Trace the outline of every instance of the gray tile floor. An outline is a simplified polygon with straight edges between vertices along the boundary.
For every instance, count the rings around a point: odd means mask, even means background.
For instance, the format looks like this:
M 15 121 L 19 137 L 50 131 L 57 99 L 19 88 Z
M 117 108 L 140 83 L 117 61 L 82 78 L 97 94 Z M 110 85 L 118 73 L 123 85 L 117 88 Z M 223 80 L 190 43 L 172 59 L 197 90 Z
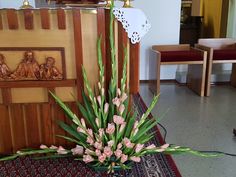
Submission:
M 172 84 L 161 84 L 161 95 L 158 103 L 153 111 L 153 116 L 158 116 L 165 115 L 161 122 L 166 128 L 168 132 L 166 140 L 169 143 L 176 144 L 184 146 L 188 146 L 198 150 L 217 150 L 236 154 L 236 138 L 233 136 L 232 129 L 236 127 L 236 88 L 229 86 L 215 86 L 211 88 L 211 96 L 202 98 L 198 96 L 186 87 L 184 86 L 179 86 Z M 206 158 L 194 157 L 190 155 L 179 155 L 173 157 L 183 177 L 236 177 L 236 157 L 229 157 L 227 156 L 215 158 Z M 140 93 L 147 105 L 151 102 L 153 95 L 149 90 L 147 84 L 141 84 Z

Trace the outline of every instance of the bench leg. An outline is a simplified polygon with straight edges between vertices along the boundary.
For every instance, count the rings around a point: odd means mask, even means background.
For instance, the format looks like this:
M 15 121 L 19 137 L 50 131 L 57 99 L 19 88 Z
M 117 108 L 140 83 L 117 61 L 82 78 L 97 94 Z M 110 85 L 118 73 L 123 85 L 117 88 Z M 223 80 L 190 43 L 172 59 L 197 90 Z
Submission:
M 236 63 L 233 63 L 232 66 L 231 81 L 231 85 L 235 87 L 236 87 Z
M 189 65 L 188 66 L 187 81 L 187 85 L 188 87 L 199 95 L 202 96 L 204 96 L 205 84 L 205 65 L 201 64 L 191 64 Z

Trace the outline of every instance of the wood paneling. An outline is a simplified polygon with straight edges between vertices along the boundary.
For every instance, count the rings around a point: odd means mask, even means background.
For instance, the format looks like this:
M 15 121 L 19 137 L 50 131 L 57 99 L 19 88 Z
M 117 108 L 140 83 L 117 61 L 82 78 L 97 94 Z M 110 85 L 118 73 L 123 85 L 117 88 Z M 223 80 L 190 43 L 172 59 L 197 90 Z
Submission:
M 26 144 L 31 146 L 29 147 L 33 147 L 35 148 L 39 147 L 40 143 L 40 127 L 38 119 L 38 115 L 37 104 L 27 104 L 24 106 L 25 110 L 25 115 L 26 127 L 27 137 L 28 143 Z
M 7 106 L 0 105 L 0 115 L 1 113 L 0 120 L 0 154 L 3 153 L 11 153 L 13 149 L 12 140 L 11 130 L 10 126 L 10 122 L 8 108 Z
M 20 149 L 25 148 L 27 144 L 26 143 L 25 129 L 23 109 L 23 105 L 21 104 L 15 104 L 10 106 L 11 110 L 11 116 L 13 135 L 13 147 L 14 151 L 16 151 Z
M 124 61 L 125 55 L 124 51 L 125 47 L 127 50 L 127 47 L 128 37 L 126 32 L 122 25 L 123 24 L 119 22 L 118 25 L 118 87 L 122 86 L 121 85 L 122 72 L 123 68 Z
M 109 25 L 110 19 L 110 13 L 109 9 L 105 9 L 105 29 L 106 35 L 105 39 L 106 43 L 106 71 L 105 76 L 106 74 L 106 79 L 107 83 L 106 84 L 106 89 L 105 87 L 106 91 L 109 87 L 109 82 L 111 78 L 112 73 L 111 64 L 111 52 L 110 48 L 111 48 L 109 40 L 110 32 L 109 30 L 110 24 Z
M 33 15 L 33 11 L 30 9 L 26 9 L 22 12 L 24 12 L 24 17 L 25 29 L 30 30 L 32 30 L 34 27 Z
M 57 15 L 58 25 L 58 29 L 62 29 L 60 30 L 66 29 L 66 18 L 64 9 L 59 8 L 58 10 L 57 8 Z
M 73 16 L 74 30 L 74 34 L 75 52 L 76 66 L 77 84 L 77 96 L 79 101 L 82 101 L 82 94 L 81 89 L 84 88 L 82 73 L 83 55 L 82 40 L 81 23 L 81 18 L 80 9 L 74 9 L 73 12 Z
M 50 20 L 49 13 L 48 9 L 40 9 L 41 21 L 41 25 L 42 29 L 50 29 Z
M 106 73 L 106 62 L 107 61 L 106 56 L 106 44 L 105 39 L 106 39 L 105 22 L 105 13 L 104 9 L 100 9 L 100 7 L 97 11 L 97 32 L 99 37 L 101 36 L 102 40 L 101 38 L 101 45 L 102 57 L 105 70 L 104 73 Z M 106 84 L 106 80 L 107 82 L 106 78 L 106 74 L 105 75 L 105 86 Z
M 130 44 L 130 92 L 131 94 L 136 93 L 140 92 L 139 91 L 139 71 L 140 55 L 140 44 Z
M 18 18 L 16 12 L 16 10 L 14 9 L 8 9 L 7 11 L 7 15 L 8 25 L 9 29 L 18 29 L 19 25 L 18 22 Z
M 40 107 L 40 116 L 42 127 L 41 125 L 42 139 L 42 143 L 46 144 L 47 145 L 52 145 L 53 143 L 53 139 L 52 118 L 51 107 L 53 107 L 49 104 L 41 104 Z
M 4 29 L 3 28 L 2 17 L 1 12 L 0 14 L 0 30 Z
M 63 111 L 61 107 L 57 105 L 54 105 L 53 123 L 54 127 L 55 143 L 58 147 L 58 145 L 62 145 L 66 144 L 66 143 L 65 139 L 55 136 L 57 135 L 61 135 L 65 136 L 66 135 L 64 130 L 59 126 L 57 122 L 60 121 L 64 122 L 66 121 L 64 112 Z
M 3 103 L 4 105 L 8 105 L 8 104 L 12 103 L 12 99 L 11 90 L 10 88 L 2 88 L 2 95 Z

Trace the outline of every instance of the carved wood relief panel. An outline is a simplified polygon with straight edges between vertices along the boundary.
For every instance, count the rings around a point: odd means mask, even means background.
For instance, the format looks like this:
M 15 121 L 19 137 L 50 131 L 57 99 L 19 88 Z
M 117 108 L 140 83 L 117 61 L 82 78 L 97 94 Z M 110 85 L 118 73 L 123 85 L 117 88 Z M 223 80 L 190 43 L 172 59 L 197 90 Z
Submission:
M 46 48 L 38 47 L 40 48 L 34 47 L 35 48 L 29 47 L 18 48 L 10 47 L 0 48 L 0 81 L 5 81 L 28 80 L 62 80 L 66 78 L 65 63 L 65 55 L 64 48 L 54 48 L 50 47 Z

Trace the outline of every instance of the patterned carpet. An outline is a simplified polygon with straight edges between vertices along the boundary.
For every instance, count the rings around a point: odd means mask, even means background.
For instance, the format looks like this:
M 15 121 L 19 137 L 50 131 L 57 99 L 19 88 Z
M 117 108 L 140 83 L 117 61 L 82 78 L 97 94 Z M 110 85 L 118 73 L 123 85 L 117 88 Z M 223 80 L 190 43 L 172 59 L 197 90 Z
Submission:
M 143 157 L 141 163 L 134 164 L 132 170 L 119 172 L 112 175 L 108 175 L 105 173 L 98 173 L 87 167 L 84 163 L 77 161 L 73 160 L 73 158 L 54 159 L 40 160 L 34 160 L 30 157 L 20 158 L 12 161 L 0 162 L 0 177 L 101 177 L 105 176 L 122 177 L 181 177 L 181 176 L 171 156 L 164 155 L 160 154 L 150 155 Z M 134 107 L 137 111 L 139 116 L 143 114 L 147 108 L 139 94 L 133 96 L 134 102 Z M 157 131 L 156 137 L 152 139 L 149 143 L 159 145 L 163 144 L 164 142 L 157 127 L 153 131 Z

